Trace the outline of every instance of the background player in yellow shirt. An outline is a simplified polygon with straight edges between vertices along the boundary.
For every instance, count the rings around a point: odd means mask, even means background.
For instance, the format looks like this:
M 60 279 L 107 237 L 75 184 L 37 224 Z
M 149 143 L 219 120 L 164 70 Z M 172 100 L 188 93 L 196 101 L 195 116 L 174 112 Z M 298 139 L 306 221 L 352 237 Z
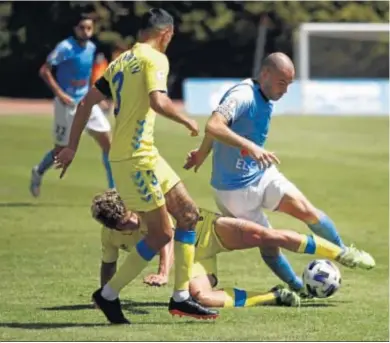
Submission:
M 313 254 L 336 261 L 350 268 L 358 267 L 364 269 L 371 269 L 373 265 L 363 252 L 356 253 L 353 249 L 341 248 L 334 244 L 314 235 L 306 235 L 288 230 L 270 230 L 256 223 L 242 219 L 226 217 L 200 208 L 200 216 L 197 224 L 195 262 L 192 271 L 190 286 L 191 295 L 197 298 L 203 305 L 213 307 L 242 307 L 266 304 L 281 304 L 291 306 L 296 306 L 300 304 L 300 298 L 295 292 L 282 288 L 275 288 L 267 293 L 251 292 L 236 288 L 226 288 L 219 290 L 213 290 L 217 283 L 217 257 L 219 253 L 245 249 L 266 247 L 283 248 L 298 253 Z M 112 189 L 93 198 L 91 210 L 94 218 L 105 226 L 102 232 L 103 257 L 106 247 L 112 251 L 110 257 L 111 261 L 116 261 L 118 257 L 118 249 L 125 244 L 127 251 L 131 251 L 137 241 L 134 237 L 140 238 L 146 234 L 145 229 L 137 215 L 127 210 L 124 203 L 117 192 Z M 130 232 L 133 236 L 129 236 Z
M 173 18 L 163 9 L 151 9 L 142 17 L 138 42 L 129 50 L 123 53 L 109 65 L 104 74 L 83 99 L 78 107 L 73 123 L 68 146 L 57 157 L 57 167 L 63 167 L 61 178 L 75 155 L 82 131 L 88 119 L 91 107 L 105 99 L 112 97 L 115 103 L 114 113 L 116 121 L 110 153 L 110 160 L 116 186 L 128 209 L 138 212 L 148 229 L 147 235 L 139 241 L 110 281 L 101 289 L 94 292 L 92 297 L 111 323 L 128 323 L 122 312 L 118 293 L 141 272 L 160 249 L 171 240 L 173 233 L 169 220 L 168 211 L 175 219 L 177 224 L 174 237 L 175 263 L 175 281 L 174 292 L 169 304 L 169 313 L 200 318 L 217 318 L 218 312 L 205 308 L 190 297 L 189 284 L 195 252 L 195 227 L 199 213 L 196 206 L 177 175 L 159 154 L 154 144 L 154 129 L 156 112 L 185 126 L 194 136 L 199 134 L 197 122 L 177 112 L 167 93 L 167 80 L 169 65 L 165 52 L 173 36 Z

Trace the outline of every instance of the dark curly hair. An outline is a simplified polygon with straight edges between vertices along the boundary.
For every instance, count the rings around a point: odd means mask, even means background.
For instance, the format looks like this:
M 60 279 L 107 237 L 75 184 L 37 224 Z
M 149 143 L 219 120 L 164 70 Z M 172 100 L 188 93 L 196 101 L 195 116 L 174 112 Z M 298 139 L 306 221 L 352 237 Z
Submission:
M 116 229 L 118 225 L 125 216 L 127 212 L 125 205 L 118 192 L 114 190 L 109 190 L 101 194 L 96 195 L 93 199 L 91 209 L 92 217 L 105 226 L 111 229 Z

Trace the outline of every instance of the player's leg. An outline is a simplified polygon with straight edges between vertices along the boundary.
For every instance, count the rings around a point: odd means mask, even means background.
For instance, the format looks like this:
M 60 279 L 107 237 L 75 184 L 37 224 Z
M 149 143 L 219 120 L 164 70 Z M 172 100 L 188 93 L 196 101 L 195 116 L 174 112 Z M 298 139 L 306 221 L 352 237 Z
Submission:
M 247 291 L 243 289 L 235 288 L 214 289 L 218 282 L 216 274 L 217 267 L 216 264 L 216 255 L 214 257 L 195 262 L 193 269 L 193 277 L 190 283 L 190 288 L 191 296 L 198 300 L 204 306 L 221 308 L 244 307 L 267 305 L 274 305 L 297 306 L 300 304 L 300 299 L 295 293 L 283 288 L 276 288 L 266 292 Z
M 30 188 L 30 192 L 34 197 L 38 197 L 40 194 L 40 189 L 42 181 L 43 176 L 51 167 L 54 163 L 54 159 L 56 155 L 62 147 L 67 145 L 70 132 L 70 120 L 69 116 L 75 108 L 64 105 L 58 98 L 54 98 L 54 111 L 53 134 L 53 139 L 56 147 L 52 149 L 45 153 L 45 154 L 39 163 L 33 167 L 31 171 Z
M 224 215 L 246 219 L 271 229 L 271 225 L 262 210 L 263 192 L 268 180 L 264 175 L 261 180 L 247 188 L 231 191 L 215 191 L 215 199 L 218 207 Z M 278 278 L 289 285 L 293 290 L 298 290 L 303 288 L 303 283 L 300 277 L 298 277 L 288 260 L 278 247 L 268 246 L 263 246 L 260 250 L 262 259 Z
M 94 139 L 100 147 L 102 151 L 102 160 L 106 173 L 107 180 L 108 184 L 108 188 L 115 188 L 115 184 L 113 178 L 111 166 L 109 160 L 109 154 L 111 143 L 110 129 L 110 124 L 99 105 L 93 106 L 91 116 L 87 124 L 87 131 Z
M 153 171 L 135 171 L 131 169 L 132 167 L 131 161 L 126 161 L 113 164 L 113 171 L 116 179 L 118 190 L 123 200 L 127 207 L 142 213 L 142 219 L 148 229 L 148 235 L 139 241 L 136 246 L 126 257 L 123 263 L 108 283 L 102 288 L 94 292 L 93 297 L 95 301 L 106 317 L 112 323 L 128 323 L 122 312 L 119 297 L 120 291 L 135 278 L 139 275 L 160 249 L 171 239 L 173 234 L 170 220 L 166 209 L 165 202 L 160 186 L 156 180 Z
M 199 318 L 217 318 L 218 312 L 205 308 L 196 302 L 191 302 L 189 290 L 189 285 L 191 277 L 195 254 L 195 249 L 196 233 L 195 229 L 199 214 L 198 208 L 189 195 L 182 182 L 179 182 L 165 194 L 166 203 L 169 212 L 176 220 L 176 228 L 174 238 L 175 270 L 175 278 L 174 293 L 170 303 L 170 311 L 172 314 L 185 315 L 189 315 L 193 312 L 193 316 Z
M 264 207 L 268 209 L 288 214 L 298 219 L 307 224 L 310 229 L 317 235 L 328 240 L 341 247 L 345 246 L 333 222 L 325 213 L 315 208 L 305 196 L 299 191 L 297 187 L 286 178 L 283 174 L 278 171 L 276 167 L 271 167 L 268 173 L 270 179 L 264 194 Z
M 360 255 L 361 263 L 368 269 L 374 266 L 375 262 L 371 255 L 363 251 L 359 251 L 353 246 L 346 248 L 341 239 L 333 222 L 328 216 L 317 209 L 311 204 L 303 194 L 274 167 L 271 167 L 269 175 L 270 175 L 268 184 L 265 190 L 263 200 L 263 207 L 268 209 L 286 213 L 297 218 L 306 223 L 315 234 L 331 242 L 344 249 L 345 253 L 344 257 L 351 256 Z
M 270 247 L 286 249 L 293 252 L 314 255 L 336 261 L 348 267 L 353 268 L 357 266 L 363 269 L 369 269 L 373 267 L 372 262 L 364 256 L 365 252 L 360 252 L 356 253 L 348 248 L 342 248 L 316 235 L 305 235 L 289 230 L 270 230 L 256 223 L 238 218 L 221 217 L 216 220 L 214 228 L 217 236 L 221 242 L 222 246 L 229 250 L 238 250 L 247 249 L 255 247 Z

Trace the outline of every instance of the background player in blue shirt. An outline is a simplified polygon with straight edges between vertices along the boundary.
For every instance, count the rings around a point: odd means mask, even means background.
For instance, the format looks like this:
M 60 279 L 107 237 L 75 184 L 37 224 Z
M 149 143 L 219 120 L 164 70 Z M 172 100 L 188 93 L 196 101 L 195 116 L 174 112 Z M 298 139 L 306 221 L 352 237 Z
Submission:
M 279 161 L 275 154 L 263 148 L 267 138 L 273 106 L 270 100 L 277 101 L 285 94 L 295 75 L 293 62 L 284 53 L 273 53 L 264 60 L 258 81 L 247 79 L 228 90 L 208 121 L 206 128 L 206 135 L 199 149 L 190 152 L 185 168 L 189 169 L 195 166 L 195 172 L 204 161 L 212 149 L 214 149 L 211 181 L 217 205 L 223 214 L 253 221 L 266 227 L 272 227 L 262 209 L 286 213 L 304 222 L 316 234 L 345 249 L 356 249 L 345 247 L 332 220 L 323 212 L 315 207 L 311 203 L 275 166 Z M 302 281 L 295 273 L 286 258 L 277 248 L 261 249 L 261 255 L 266 263 L 280 279 L 287 283 L 290 287 L 304 295 Z M 373 267 L 376 263 L 368 253 L 361 252 Z
M 78 104 L 87 92 L 89 88 L 92 69 L 96 48 L 95 44 L 90 40 L 94 31 L 94 23 L 92 19 L 86 15 L 80 15 L 77 19 L 74 29 L 74 35 L 60 42 L 49 55 L 46 61 L 40 69 L 39 74 L 47 84 L 53 92 L 55 96 L 54 103 L 54 115 L 53 136 L 55 144 L 55 148 L 46 153 L 41 162 L 32 168 L 30 187 L 31 194 L 36 197 L 40 195 L 40 188 L 43 175 L 54 164 L 54 158 L 61 148 L 67 145 L 74 114 Z M 108 157 L 110 146 L 110 125 L 106 117 L 100 107 L 97 105 L 93 107 L 91 115 L 87 125 L 87 131 L 97 142 L 102 149 L 103 157 L 103 163 L 106 170 L 109 188 L 114 188 L 114 184 Z M 55 77 L 53 73 L 53 67 L 56 68 Z

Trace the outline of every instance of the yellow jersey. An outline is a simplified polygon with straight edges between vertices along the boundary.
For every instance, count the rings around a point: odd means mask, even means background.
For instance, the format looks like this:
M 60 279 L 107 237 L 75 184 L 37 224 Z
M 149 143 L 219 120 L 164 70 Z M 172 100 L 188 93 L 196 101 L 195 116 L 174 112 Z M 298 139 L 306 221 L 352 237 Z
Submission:
M 133 48 L 123 53 L 110 63 L 103 76 L 109 84 L 112 96 L 115 103 L 114 113 L 116 121 L 110 153 L 110 160 L 115 162 L 132 159 L 134 169 L 143 170 L 153 169 L 158 156 L 158 151 L 154 144 L 154 129 L 156 112 L 150 107 L 149 94 L 154 91 L 167 91 L 167 79 L 169 71 L 169 63 L 166 55 L 156 50 L 146 43 L 136 43 Z

